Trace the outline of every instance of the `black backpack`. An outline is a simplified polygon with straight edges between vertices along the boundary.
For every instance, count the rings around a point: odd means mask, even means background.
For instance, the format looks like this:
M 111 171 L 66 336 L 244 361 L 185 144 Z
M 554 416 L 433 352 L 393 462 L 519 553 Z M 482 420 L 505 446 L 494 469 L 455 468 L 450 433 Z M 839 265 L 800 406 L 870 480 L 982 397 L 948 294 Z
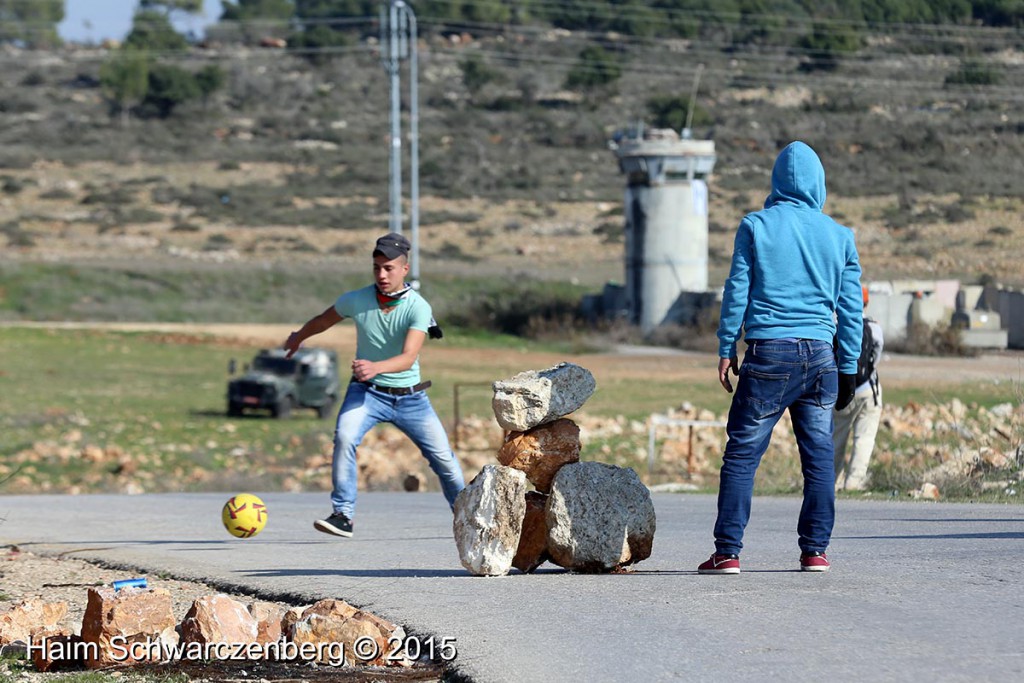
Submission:
M 874 404 L 878 406 L 878 380 L 876 369 L 878 359 L 875 355 L 875 346 L 873 342 L 873 335 L 868 318 L 864 318 L 861 351 L 858 360 L 858 366 L 856 376 L 856 386 L 860 386 L 865 382 L 869 382 L 872 390 Z
M 876 372 L 876 367 L 878 359 L 875 355 L 875 349 L 872 330 L 869 324 L 870 319 L 864 317 L 861 349 L 856 372 L 855 386 L 859 387 L 866 382 L 870 384 L 875 405 L 878 405 L 878 380 Z M 834 347 L 838 354 L 838 341 L 837 338 L 834 342 Z

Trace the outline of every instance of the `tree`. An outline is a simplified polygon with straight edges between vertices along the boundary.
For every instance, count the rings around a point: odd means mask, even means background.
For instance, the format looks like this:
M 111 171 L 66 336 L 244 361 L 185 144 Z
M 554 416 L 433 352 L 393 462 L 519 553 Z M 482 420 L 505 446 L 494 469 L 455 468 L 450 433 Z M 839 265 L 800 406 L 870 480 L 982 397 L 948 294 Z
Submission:
M 996 26 L 1010 26 L 1019 27 L 1024 26 L 1024 3 L 1019 0 L 973 0 L 973 16 L 987 25 Z
M 228 1 L 224 1 L 221 20 L 230 21 L 237 21 L 272 20 L 287 21 L 295 15 L 295 6 L 291 0 L 238 0 L 234 3 Z
M 203 0 L 140 0 L 140 8 L 144 10 L 149 10 L 162 11 L 167 16 L 176 11 L 186 12 L 192 14 L 197 14 L 201 12 L 203 7 Z
M 125 46 L 135 49 L 157 52 L 184 50 L 187 46 L 187 41 L 183 36 L 175 31 L 168 16 L 154 9 L 142 9 L 134 15 L 132 29 L 125 41 Z
M 127 47 L 117 50 L 111 58 L 100 67 L 100 80 L 102 89 L 117 106 L 120 112 L 122 126 L 127 126 L 131 107 L 142 103 L 148 90 L 149 58 L 146 52 Z
M 330 57 L 329 49 L 346 45 L 350 42 L 346 34 L 353 29 L 353 25 L 345 20 L 358 17 L 374 17 L 378 15 L 379 4 L 378 0 L 295 0 L 295 17 L 300 29 L 288 39 L 288 45 L 307 50 L 306 56 L 311 62 L 319 64 L 328 61 Z
M 143 108 L 151 110 L 161 118 L 168 118 L 177 106 L 191 100 L 199 98 L 202 92 L 196 78 L 188 71 L 172 65 L 162 64 L 156 64 L 150 70 L 148 76 L 148 88 L 142 104 Z
M 65 16 L 64 0 L 0 0 L 0 42 L 17 42 L 31 48 L 51 47 L 60 43 L 56 28 Z

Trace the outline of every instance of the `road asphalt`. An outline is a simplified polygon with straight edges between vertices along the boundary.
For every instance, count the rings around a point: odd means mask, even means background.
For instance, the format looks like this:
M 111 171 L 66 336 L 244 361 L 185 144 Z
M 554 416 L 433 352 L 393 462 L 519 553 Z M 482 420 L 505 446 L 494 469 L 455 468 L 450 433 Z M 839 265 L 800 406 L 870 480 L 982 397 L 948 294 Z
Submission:
M 156 572 L 303 601 L 337 597 L 404 625 L 425 643 L 453 639 L 458 652 L 451 677 L 475 682 L 568 681 L 1011 681 L 1024 679 L 1024 505 L 948 504 L 885 500 L 840 500 L 827 575 L 799 572 L 795 529 L 799 498 L 757 498 L 746 536 L 740 576 L 700 576 L 694 569 L 711 551 L 715 504 L 713 496 L 656 494 L 657 530 L 652 557 L 627 574 L 573 575 L 546 564 L 535 574 L 491 578 L 473 577 L 461 567 L 452 537 L 450 514 L 439 493 L 363 493 L 360 497 L 353 539 L 337 539 L 314 531 L 311 521 L 327 512 L 327 494 L 262 494 L 271 517 L 262 534 L 247 541 L 230 537 L 220 524 L 220 509 L 229 494 L 170 494 L 131 496 L 0 496 L 0 543 L 18 545 L 37 554 L 66 554 L 148 572 Z

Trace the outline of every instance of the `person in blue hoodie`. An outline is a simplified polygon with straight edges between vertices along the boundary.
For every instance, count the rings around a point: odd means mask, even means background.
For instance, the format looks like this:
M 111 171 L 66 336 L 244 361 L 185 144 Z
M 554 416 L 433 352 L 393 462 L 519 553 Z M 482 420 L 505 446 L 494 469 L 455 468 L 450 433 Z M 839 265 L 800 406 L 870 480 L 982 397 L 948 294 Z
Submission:
M 804 481 L 803 502 L 797 527 L 801 570 L 822 572 L 831 568 L 826 554 L 834 522 L 833 408 L 842 409 L 852 400 L 862 333 L 861 271 L 853 233 L 822 212 L 826 198 L 825 172 L 819 157 L 807 144 L 797 141 L 786 146 L 777 158 L 772 173 L 772 190 L 762 210 L 745 216 L 736 234 L 730 274 L 725 284 L 719 330 L 719 380 L 726 392 L 733 393 L 730 371 L 739 378 L 729 413 L 715 528 L 715 553 L 697 568 L 701 574 L 739 574 L 743 533 L 749 520 L 755 472 L 769 444 L 772 431 L 785 410 L 789 409 L 799 450 Z M 737 344 L 742 334 L 747 346 L 742 365 L 738 367 Z

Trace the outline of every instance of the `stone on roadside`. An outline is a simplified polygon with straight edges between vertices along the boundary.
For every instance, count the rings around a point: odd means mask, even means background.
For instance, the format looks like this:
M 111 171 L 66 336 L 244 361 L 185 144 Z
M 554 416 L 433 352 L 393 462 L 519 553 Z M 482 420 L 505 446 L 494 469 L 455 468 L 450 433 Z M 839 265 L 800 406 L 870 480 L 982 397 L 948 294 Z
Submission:
M 544 370 L 522 372 L 508 379 L 494 382 L 492 386 L 494 393 L 492 405 L 497 421 L 502 428 L 509 431 L 524 432 L 532 428 L 565 416 L 579 409 L 594 392 L 596 385 L 593 375 L 586 368 L 570 363 L 562 363 Z
M 258 622 L 244 604 L 224 594 L 205 596 L 195 600 L 181 624 L 181 637 L 183 642 L 210 643 L 253 643 L 257 641 L 258 633 Z
M 548 532 L 546 520 L 546 507 L 548 496 L 535 490 L 526 494 L 526 509 L 518 548 L 511 564 L 524 573 L 531 573 L 549 559 L 547 547 L 547 540 Z
M 374 615 L 358 609 L 340 600 L 326 598 L 305 609 L 300 619 L 289 627 L 289 638 L 301 648 L 307 643 L 312 645 L 319 663 L 336 665 L 345 656 L 346 663 L 375 666 L 402 664 L 388 657 L 389 649 L 396 642 L 405 642 L 405 633 L 403 628 Z M 359 639 L 368 639 L 376 643 L 376 647 L 364 649 L 353 647 Z
M 68 607 L 67 602 L 47 602 L 39 598 L 29 598 L 0 615 L 0 645 L 6 645 L 18 641 L 27 642 L 36 636 L 56 635 L 60 632 L 58 624 L 67 615 Z
M 81 635 L 84 642 L 97 644 L 96 652 L 90 652 L 86 659 L 86 667 L 99 668 L 114 665 L 130 665 L 144 661 L 165 659 L 161 649 L 173 647 L 179 643 L 171 595 L 165 588 L 128 588 L 116 591 L 112 588 L 89 588 L 87 604 L 82 623 Z M 123 647 L 117 643 L 145 642 L 147 646 L 128 653 L 140 657 L 124 656 Z
M 57 634 L 49 634 L 33 637 L 31 657 L 35 670 L 39 672 L 54 672 L 81 669 L 84 665 L 84 655 L 81 636 L 63 631 Z
M 310 607 L 309 605 L 302 607 L 291 607 L 286 610 L 281 620 L 281 631 L 283 635 L 288 636 L 290 633 L 292 628 L 302 617 L 304 611 Z
M 282 624 L 287 611 L 285 606 L 275 603 L 257 601 L 250 603 L 247 607 L 248 611 L 256 621 L 257 625 L 256 643 L 264 644 L 278 642 L 283 635 Z
M 916 499 L 923 499 L 938 500 L 940 497 L 940 493 L 939 489 L 934 483 L 926 482 L 918 489 L 911 491 L 910 496 Z
M 546 511 L 548 530 L 548 551 L 556 564 L 576 572 L 605 572 L 646 559 L 651 554 L 656 524 L 654 507 L 648 490 L 633 470 L 595 462 L 581 462 L 568 465 L 560 469 L 554 480 Z
M 539 426 L 525 432 L 511 432 L 496 456 L 501 464 L 523 471 L 537 490 L 546 493 L 550 490 L 551 483 L 556 473 L 563 465 L 574 462 L 578 462 L 581 448 L 579 427 L 571 420 L 559 419 L 553 422 Z
M 489 464 L 459 493 L 454 506 L 453 531 L 461 562 L 472 574 L 494 576 L 508 574 L 517 550 L 526 509 L 525 496 L 527 489 L 526 475 L 521 471 L 507 467 Z

